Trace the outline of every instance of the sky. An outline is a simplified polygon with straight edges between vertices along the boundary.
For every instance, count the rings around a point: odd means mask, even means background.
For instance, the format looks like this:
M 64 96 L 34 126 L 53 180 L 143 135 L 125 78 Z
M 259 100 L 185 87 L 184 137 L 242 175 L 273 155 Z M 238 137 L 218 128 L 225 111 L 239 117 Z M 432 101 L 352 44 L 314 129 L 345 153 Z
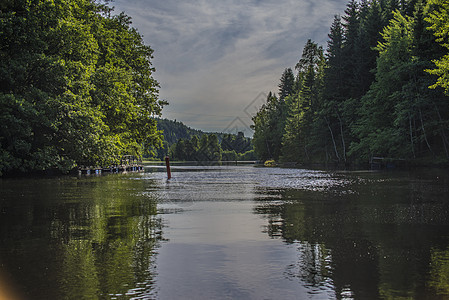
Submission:
M 124 12 L 132 18 L 132 24 L 143 37 L 145 44 L 150 46 L 154 51 L 153 65 L 156 69 L 154 76 L 161 86 L 159 94 L 160 98 L 168 101 L 169 105 L 163 109 L 163 118 L 181 121 L 189 127 L 211 132 L 235 133 L 242 130 L 246 136 L 252 136 L 251 118 L 266 100 L 266 95 L 271 91 L 277 94 L 280 77 L 286 68 L 294 68 L 300 57 L 307 40 L 311 39 L 326 48 L 329 30 L 335 14 L 343 14 L 348 0 L 156 0 L 114 0 L 111 5 L 115 7 L 115 13 Z

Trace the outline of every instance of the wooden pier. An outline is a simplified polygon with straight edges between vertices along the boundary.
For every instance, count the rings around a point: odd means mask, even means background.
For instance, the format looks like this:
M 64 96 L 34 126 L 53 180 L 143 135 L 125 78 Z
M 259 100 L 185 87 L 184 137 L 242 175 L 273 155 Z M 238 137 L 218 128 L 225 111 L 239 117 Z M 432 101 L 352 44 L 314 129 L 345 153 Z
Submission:
M 116 166 L 112 166 L 108 168 L 94 167 L 82 167 L 78 169 L 78 173 L 81 174 L 91 175 L 95 174 L 110 173 L 131 172 L 140 172 L 144 171 L 144 169 L 143 165 L 120 165 Z
M 126 155 L 120 160 L 120 164 L 112 165 L 108 167 L 88 166 L 81 166 L 78 170 L 78 174 L 93 175 L 98 175 L 104 173 L 110 173 L 133 172 L 144 172 L 144 167 L 141 160 L 135 158 L 134 156 Z

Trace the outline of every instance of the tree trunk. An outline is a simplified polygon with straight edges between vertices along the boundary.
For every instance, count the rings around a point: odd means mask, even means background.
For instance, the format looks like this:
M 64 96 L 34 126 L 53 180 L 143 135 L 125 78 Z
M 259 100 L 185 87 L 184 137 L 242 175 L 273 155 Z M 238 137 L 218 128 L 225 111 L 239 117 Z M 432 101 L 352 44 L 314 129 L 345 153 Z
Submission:
M 308 146 L 304 145 L 304 149 L 307 160 L 310 161 L 310 158 L 308 154 L 307 147 Z
M 423 129 L 424 138 L 428 148 L 432 154 L 434 157 L 435 155 L 428 141 L 425 129 L 422 115 L 422 112 L 421 107 L 419 110 L 421 123 L 422 131 Z
M 337 116 L 339 120 L 340 126 L 341 138 L 343 150 L 343 158 L 346 163 L 346 149 L 343 130 L 343 125 L 342 120 L 339 114 L 337 109 L 335 109 Z
M 439 110 L 436 104 L 434 102 L 434 106 L 436 111 L 439 118 L 440 125 L 440 129 L 441 133 L 440 134 L 443 142 L 444 150 L 445 148 L 446 157 L 449 158 L 449 153 L 448 148 L 449 142 L 445 132 L 444 123 Z
M 324 117 L 325 120 L 329 129 L 331 135 L 334 148 L 336 156 L 339 162 L 340 162 L 340 157 L 338 153 L 338 150 L 337 149 L 335 140 L 332 129 L 331 129 L 329 121 L 327 118 L 328 117 Z
M 414 160 L 416 157 L 414 148 L 413 135 L 412 120 L 410 112 L 409 113 L 409 122 L 410 136 L 411 146 Z

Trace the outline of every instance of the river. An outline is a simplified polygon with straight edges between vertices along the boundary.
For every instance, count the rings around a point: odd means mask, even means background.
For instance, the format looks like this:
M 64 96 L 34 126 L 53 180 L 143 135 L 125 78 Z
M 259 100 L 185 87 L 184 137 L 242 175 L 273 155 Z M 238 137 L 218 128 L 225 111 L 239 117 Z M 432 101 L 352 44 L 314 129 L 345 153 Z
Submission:
M 251 165 L 225 166 L 172 166 L 172 180 L 167 181 L 163 167 L 147 165 L 143 173 L 0 179 L 0 290 L 7 290 L 13 299 L 398 299 L 449 299 L 449 172 L 440 170 L 402 171 L 329 171 L 258 167 Z

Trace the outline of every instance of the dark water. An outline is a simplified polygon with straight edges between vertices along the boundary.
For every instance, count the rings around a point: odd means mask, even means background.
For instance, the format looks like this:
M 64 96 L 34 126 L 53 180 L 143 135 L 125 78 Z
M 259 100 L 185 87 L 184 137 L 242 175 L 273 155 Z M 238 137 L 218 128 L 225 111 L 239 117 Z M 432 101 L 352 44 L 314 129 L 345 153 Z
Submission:
M 6 289 L 18 299 L 449 299 L 449 172 L 432 170 L 416 172 L 334 172 L 242 166 L 190 167 L 172 168 L 173 179 L 168 182 L 161 167 L 147 167 L 146 172 L 97 176 L 21 179 L 0 179 L 0 292 Z

